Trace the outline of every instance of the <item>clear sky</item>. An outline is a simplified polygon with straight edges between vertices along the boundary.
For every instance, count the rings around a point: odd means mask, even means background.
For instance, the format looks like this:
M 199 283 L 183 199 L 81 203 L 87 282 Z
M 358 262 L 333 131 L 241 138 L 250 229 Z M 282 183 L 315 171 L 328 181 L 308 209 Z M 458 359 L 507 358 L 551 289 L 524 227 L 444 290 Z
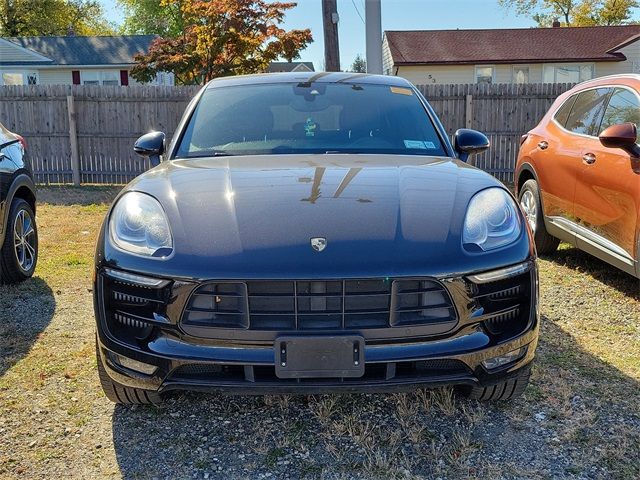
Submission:
M 509 13 L 498 6 L 497 0 L 382 0 L 382 30 L 439 29 L 508 28 L 530 27 L 536 25 L 532 20 Z M 363 19 L 365 14 L 364 0 L 337 0 L 339 17 L 339 34 L 341 61 L 342 69 L 348 68 L 357 54 L 365 55 L 365 31 Z M 311 28 L 315 40 L 301 55 L 301 60 L 314 62 L 316 70 L 321 70 L 323 65 L 323 50 L 321 0 L 298 0 L 298 6 L 288 12 L 284 25 L 286 29 L 303 28 Z M 123 15 L 118 9 L 116 0 L 102 0 L 110 20 L 120 24 Z

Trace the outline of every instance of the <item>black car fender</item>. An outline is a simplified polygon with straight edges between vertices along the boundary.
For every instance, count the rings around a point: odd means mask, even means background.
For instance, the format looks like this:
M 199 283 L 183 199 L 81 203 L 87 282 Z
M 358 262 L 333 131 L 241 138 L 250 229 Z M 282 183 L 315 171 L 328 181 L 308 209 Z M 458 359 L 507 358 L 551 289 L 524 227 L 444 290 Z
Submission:
M 2 246 L 5 238 L 5 229 L 8 221 L 8 217 L 10 209 L 10 206 L 18 190 L 23 187 L 29 190 L 29 191 L 35 199 L 35 184 L 32 178 L 26 173 L 19 173 L 11 183 L 6 194 L 4 201 L 0 206 L 0 246 Z M 35 204 L 32 205 L 35 214 Z

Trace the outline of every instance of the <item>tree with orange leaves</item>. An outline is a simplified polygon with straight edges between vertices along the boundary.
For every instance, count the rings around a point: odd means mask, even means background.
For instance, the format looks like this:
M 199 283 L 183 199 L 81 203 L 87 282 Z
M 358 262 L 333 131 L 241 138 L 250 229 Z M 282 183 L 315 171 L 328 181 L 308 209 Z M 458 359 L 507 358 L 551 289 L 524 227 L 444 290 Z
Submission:
M 310 29 L 286 31 L 279 26 L 284 20 L 285 12 L 298 4 L 290 2 L 268 2 L 264 0 L 161 0 L 161 7 L 179 9 L 183 28 L 181 34 L 170 38 L 158 38 L 153 41 L 147 54 L 135 56 L 137 64 L 131 71 L 132 77 L 141 82 L 151 81 L 159 71 L 173 72 L 178 84 L 202 84 L 217 77 L 260 72 L 265 70 L 269 63 L 281 57 L 289 61 L 299 58 L 299 52 L 313 41 Z

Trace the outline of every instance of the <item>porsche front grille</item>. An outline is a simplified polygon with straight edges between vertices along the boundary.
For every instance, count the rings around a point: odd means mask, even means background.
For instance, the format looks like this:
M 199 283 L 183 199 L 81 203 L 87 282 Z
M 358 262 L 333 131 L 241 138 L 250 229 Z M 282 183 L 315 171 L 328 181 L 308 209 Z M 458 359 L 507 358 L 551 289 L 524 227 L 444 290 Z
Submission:
M 272 281 L 220 282 L 204 284 L 195 291 L 188 303 L 183 319 L 184 324 L 225 328 L 240 328 L 260 330 L 337 330 L 385 328 L 391 326 L 402 326 L 449 323 L 453 324 L 457 321 L 455 309 L 447 292 L 439 282 L 428 279 L 366 279 L 361 280 L 309 281 Z

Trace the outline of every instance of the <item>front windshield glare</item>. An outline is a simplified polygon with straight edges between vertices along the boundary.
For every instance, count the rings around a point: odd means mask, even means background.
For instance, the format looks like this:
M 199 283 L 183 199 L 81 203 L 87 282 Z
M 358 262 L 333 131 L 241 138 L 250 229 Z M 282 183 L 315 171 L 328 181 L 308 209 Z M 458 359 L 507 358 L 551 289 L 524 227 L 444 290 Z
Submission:
M 191 158 L 218 155 L 321 153 L 381 153 L 444 156 L 444 148 L 426 111 L 414 92 L 408 88 L 376 85 L 338 83 L 322 84 L 277 83 L 214 88 L 205 91 L 192 115 L 178 148 L 177 158 Z

